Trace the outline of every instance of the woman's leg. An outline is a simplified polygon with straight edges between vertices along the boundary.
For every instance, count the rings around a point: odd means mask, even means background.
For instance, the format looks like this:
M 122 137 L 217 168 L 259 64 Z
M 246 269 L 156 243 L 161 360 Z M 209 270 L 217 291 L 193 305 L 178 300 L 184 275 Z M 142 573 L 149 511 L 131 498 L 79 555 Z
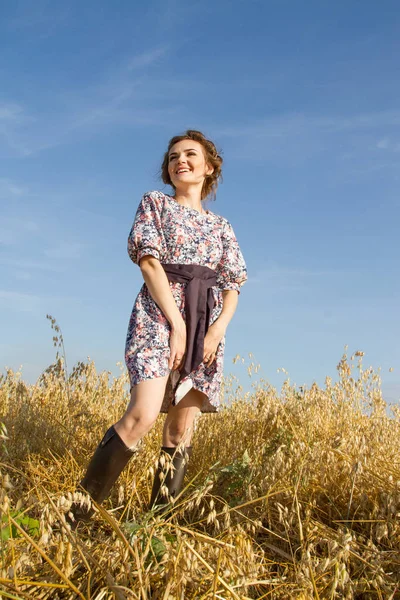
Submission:
M 141 382 L 132 388 L 130 402 L 123 416 L 114 426 L 116 431 L 126 446 L 130 448 L 135 446 L 138 442 L 153 426 L 159 414 L 162 404 L 169 375 Z
M 163 433 L 163 447 L 177 447 L 182 441 L 186 447 L 190 446 L 193 430 L 193 426 L 196 418 L 199 414 L 204 401 L 206 397 L 202 392 L 192 389 L 185 396 L 176 406 L 171 406 L 169 410 L 165 421 Z
M 132 388 L 130 402 L 126 411 L 122 418 L 108 429 L 96 450 L 87 468 L 86 474 L 81 482 L 81 487 L 87 491 L 93 500 L 100 503 L 108 496 L 112 487 L 134 453 L 137 444 L 141 437 L 151 429 L 159 413 L 163 399 L 168 376 L 142 382 Z M 90 518 L 93 511 L 87 511 L 76 504 L 70 509 L 74 517 L 72 525 L 81 520 L 86 520 Z
M 191 451 L 190 443 L 192 437 L 195 419 L 199 415 L 205 396 L 197 390 L 190 390 L 177 406 L 170 407 L 164 426 L 163 441 L 160 458 L 154 480 L 150 503 L 150 509 L 155 505 L 165 505 L 179 494 L 181 489 Z M 182 448 L 177 448 L 182 444 Z

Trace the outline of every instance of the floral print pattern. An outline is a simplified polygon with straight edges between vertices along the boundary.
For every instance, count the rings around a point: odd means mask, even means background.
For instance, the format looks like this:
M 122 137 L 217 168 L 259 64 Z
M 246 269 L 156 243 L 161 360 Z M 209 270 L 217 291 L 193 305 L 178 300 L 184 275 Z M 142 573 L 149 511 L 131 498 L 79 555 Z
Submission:
M 209 324 L 213 323 L 221 313 L 223 302 L 222 290 L 235 290 L 239 293 L 247 278 L 246 265 L 231 225 L 225 218 L 209 211 L 204 214 L 180 204 L 173 198 L 160 191 L 153 191 L 145 194 L 140 202 L 128 240 L 128 253 L 134 263 L 138 264 L 143 256 L 152 255 L 162 263 L 200 264 L 215 270 L 217 274 L 217 286 L 212 288 L 215 301 Z M 129 322 L 125 352 L 125 359 L 132 387 L 144 380 L 169 375 L 168 361 L 170 354 L 169 342 L 170 334 L 170 324 L 152 297 L 145 283 L 135 300 Z M 202 364 L 180 382 L 179 388 L 187 391 L 193 387 L 207 396 L 201 412 L 215 412 L 219 408 L 225 343 L 224 337 L 218 347 L 215 360 L 209 367 Z M 170 289 L 181 314 L 185 319 L 185 284 L 170 281 Z M 161 412 L 167 412 L 170 406 L 179 401 L 178 392 L 173 396 L 171 376 L 168 381 Z M 171 372 L 172 378 L 177 373 Z

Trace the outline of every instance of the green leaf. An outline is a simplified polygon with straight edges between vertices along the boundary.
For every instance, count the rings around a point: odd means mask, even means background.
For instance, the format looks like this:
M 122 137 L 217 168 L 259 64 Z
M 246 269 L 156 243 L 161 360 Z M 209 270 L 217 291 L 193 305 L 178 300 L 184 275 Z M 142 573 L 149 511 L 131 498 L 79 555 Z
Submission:
M 151 539 L 151 546 L 155 556 L 157 562 L 160 562 L 166 552 L 166 547 L 162 540 L 154 536 Z
M 39 521 L 30 517 L 26 514 L 15 511 L 11 511 L 10 514 L 15 521 L 27 532 L 30 537 L 39 537 L 40 526 Z M 13 525 L 10 526 L 9 520 L 7 514 L 3 514 L 1 520 L 1 524 L 0 537 L 2 541 L 7 541 L 10 537 L 15 538 L 21 535 L 17 528 Z

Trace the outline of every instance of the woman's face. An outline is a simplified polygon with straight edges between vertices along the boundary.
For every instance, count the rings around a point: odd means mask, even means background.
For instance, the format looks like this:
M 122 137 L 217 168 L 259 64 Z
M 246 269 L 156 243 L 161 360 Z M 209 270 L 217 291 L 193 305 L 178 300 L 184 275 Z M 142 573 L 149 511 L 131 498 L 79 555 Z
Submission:
M 176 189 L 186 189 L 188 184 L 192 184 L 197 183 L 202 185 L 204 181 L 205 175 L 213 173 L 213 168 L 207 166 L 202 145 L 198 142 L 189 139 L 185 139 L 178 142 L 171 147 L 169 154 L 168 170 L 172 183 Z

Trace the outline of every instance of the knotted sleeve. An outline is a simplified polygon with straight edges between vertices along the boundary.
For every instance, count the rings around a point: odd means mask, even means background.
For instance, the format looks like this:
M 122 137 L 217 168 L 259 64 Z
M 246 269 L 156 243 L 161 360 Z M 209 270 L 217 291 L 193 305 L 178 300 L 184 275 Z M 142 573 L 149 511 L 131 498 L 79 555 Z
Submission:
M 221 236 L 223 250 L 221 259 L 216 269 L 217 275 L 217 285 L 223 290 L 234 290 L 240 293 L 240 287 L 247 281 L 247 270 L 245 262 L 233 229 L 231 225 L 228 221 L 224 220 L 223 228 Z
M 141 258 L 147 255 L 155 256 L 161 263 L 165 260 L 167 251 L 166 242 L 164 236 L 161 217 L 162 211 L 162 199 L 157 197 L 153 192 L 147 192 L 142 198 L 137 210 L 134 222 L 128 238 L 128 253 L 133 262 L 139 266 Z

